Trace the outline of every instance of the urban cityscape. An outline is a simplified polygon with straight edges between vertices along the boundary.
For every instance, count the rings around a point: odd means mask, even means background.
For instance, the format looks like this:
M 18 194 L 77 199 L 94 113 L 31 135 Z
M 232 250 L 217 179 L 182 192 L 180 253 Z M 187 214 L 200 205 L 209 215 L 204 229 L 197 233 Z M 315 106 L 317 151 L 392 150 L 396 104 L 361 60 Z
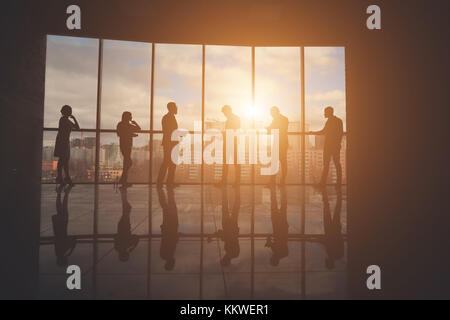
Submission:
M 71 172 L 73 180 L 79 182 L 94 182 L 95 176 L 95 155 L 96 138 L 92 136 L 83 137 L 81 132 L 81 138 L 71 138 Z M 117 142 L 100 143 L 99 162 L 99 182 L 113 183 L 119 180 L 122 173 L 122 157 L 117 138 Z M 319 183 L 323 165 L 323 136 L 318 135 L 305 138 L 305 183 Z M 287 183 L 297 184 L 301 182 L 302 173 L 301 168 L 301 135 L 295 134 L 300 127 L 300 122 L 290 122 L 289 129 L 288 166 L 288 176 Z M 148 136 L 148 143 L 141 146 L 134 146 L 132 154 L 133 166 L 130 172 L 130 181 L 137 183 L 149 183 L 150 141 L 150 136 L 147 132 L 142 136 Z M 54 147 L 49 140 L 43 145 L 42 182 L 54 182 L 57 174 L 57 158 L 53 157 Z M 176 173 L 176 181 L 182 183 L 193 183 L 201 181 L 201 164 L 179 164 Z M 162 163 L 163 153 L 161 142 L 161 135 L 153 134 L 153 158 L 152 169 L 156 173 Z M 204 181 L 208 183 L 218 182 L 222 174 L 222 164 L 208 165 L 204 164 Z M 251 183 L 251 165 L 245 163 L 241 170 L 241 183 Z M 346 141 L 344 137 L 341 149 L 341 159 L 343 170 L 343 183 L 346 184 Z M 205 129 L 213 128 L 223 130 L 225 122 L 217 121 L 206 121 Z M 259 174 L 260 164 L 255 164 L 255 183 L 264 183 L 268 178 Z M 336 178 L 335 168 L 332 164 L 329 174 L 328 183 L 334 183 Z M 201 156 L 193 153 L 193 157 Z

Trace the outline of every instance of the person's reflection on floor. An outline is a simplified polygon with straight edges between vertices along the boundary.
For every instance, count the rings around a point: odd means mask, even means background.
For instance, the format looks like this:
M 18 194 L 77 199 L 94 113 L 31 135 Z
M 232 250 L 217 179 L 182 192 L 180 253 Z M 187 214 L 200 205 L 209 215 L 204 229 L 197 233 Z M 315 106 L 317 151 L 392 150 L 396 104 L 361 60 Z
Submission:
M 270 264 L 273 266 L 277 266 L 282 258 L 287 257 L 289 253 L 288 246 L 288 230 L 289 226 L 287 220 L 287 195 L 285 186 L 280 186 L 280 207 L 278 207 L 278 203 L 276 193 L 276 189 L 273 185 L 270 189 L 271 209 L 271 217 L 273 229 L 273 237 L 269 237 L 266 243 L 266 247 L 269 247 L 272 251 L 272 255 L 270 259 Z
M 121 186 L 120 190 L 121 194 L 122 206 L 122 215 L 118 223 L 117 232 L 114 238 L 114 249 L 117 251 L 119 260 L 125 262 L 129 260 L 130 254 L 136 247 L 138 245 L 139 239 L 137 235 L 132 234 L 131 228 L 130 215 L 132 207 L 128 201 L 127 194 L 127 188 Z
M 218 237 L 224 242 L 224 246 L 225 254 L 221 260 L 222 266 L 228 266 L 231 264 L 231 260 L 238 257 L 240 253 L 239 234 L 238 218 L 239 214 L 240 206 L 240 189 L 239 185 L 236 185 L 234 191 L 234 201 L 233 206 L 231 212 L 229 211 L 228 196 L 228 191 L 226 185 L 222 190 L 222 229 L 217 231 Z
M 179 236 L 178 231 L 178 213 L 176 203 L 175 201 L 174 188 L 170 187 L 167 187 L 167 200 L 166 195 L 162 187 L 158 187 L 157 189 L 159 201 L 163 214 L 163 221 L 161 227 L 161 237 L 160 256 L 165 262 L 164 268 L 168 271 L 173 270 L 175 266 L 175 252 Z
M 323 244 L 325 248 L 327 255 L 325 262 L 326 268 L 331 271 L 335 265 L 335 261 L 341 259 L 344 255 L 344 242 L 341 230 L 341 224 L 340 219 L 342 203 L 342 193 L 340 187 L 336 187 L 336 192 L 337 196 L 336 203 L 333 216 L 331 216 L 330 206 L 329 201 L 327 187 L 321 189 L 323 202 L 323 210 L 324 232 L 324 237 Z
M 74 237 L 68 236 L 68 219 L 69 215 L 68 210 L 68 206 L 69 194 L 73 186 L 70 185 L 65 188 L 61 186 L 56 189 L 57 193 L 56 204 L 56 208 L 57 214 L 52 216 L 52 223 L 54 235 L 54 244 L 56 259 L 56 264 L 59 266 L 64 267 L 68 265 L 68 258 L 72 253 L 75 248 L 76 244 L 76 240 Z M 64 196 L 61 202 L 61 194 L 64 190 Z

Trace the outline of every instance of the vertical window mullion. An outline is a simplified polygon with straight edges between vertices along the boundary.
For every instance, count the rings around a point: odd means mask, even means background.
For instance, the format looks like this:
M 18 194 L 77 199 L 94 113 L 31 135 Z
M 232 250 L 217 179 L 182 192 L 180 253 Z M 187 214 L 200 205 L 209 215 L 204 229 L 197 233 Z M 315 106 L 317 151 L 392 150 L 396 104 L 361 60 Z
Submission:
M 204 163 L 203 159 L 204 143 L 205 117 L 205 46 L 203 43 L 202 48 L 202 109 L 202 115 L 201 113 L 202 124 L 201 141 L 202 139 L 201 172 L 200 196 L 201 198 L 201 214 L 200 237 L 200 264 L 199 287 L 199 297 L 201 301 L 203 297 L 203 266 L 204 242 L 203 238 L 204 234 L 204 176 Z
M 254 297 L 254 283 L 255 255 L 254 222 L 255 200 L 255 166 L 253 163 L 251 166 L 251 227 L 251 285 L 251 299 L 255 298 Z M 252 106 L 254 109 L 255 105 L 255 48 L 256 47 L 252 46 L 251 51 L 251 86 Z M 254 118 L 252 121 L 252 128 L 255 128 Z
M 97 262 L 98 250 L 97 246 L 98 230 L 98 211 L 99 201 L 98 196 L 99 192 L 98 188 L 99 184 L 99 176 L 100 138 L 101 110 L 102 81 L 103 52 L 103 39 L 99 39 L 98 63 L 97 86 L 97 98 L 96 121 L 96 142 L 95 159 L 94 196 L 94 203 L 93 226 L 93 285 L 93 291 L 94 299 L 96 296 Z
M 152 228 L 152 204 L 153 174 L 152 170 L 153 164 L 153 121 L 154 99 L 154 68 L 155 46 L 152 42 L 151 63 L 151 72 L 150 95 L 150 127 L 149 150 L 149 164 L 148 203 L 148 245 L 147 280 L 147 295 L 148 299 L 151 299 L 151 268 Z
M 300 65 L 301 87 L 301 129 L 302 133 L 301 154 L 301 185 L 301 232 L 303 236 L 305 233 L 305 216 L 306 206 L 305 202 L 306 194 L 305 189 L 306 187 L 305 182 L 306 168 L 305 164 L 306 156 L 306 140 L 305 111 L 305 75 L 304 52 L 304 47 L 300 47 L 300 57 L 301 61 Z M 301 243 L 301 296 L 304 300 L 306 297 L 306 274 L 305 270 L 306 266 L 306 244 L 304 240 Z

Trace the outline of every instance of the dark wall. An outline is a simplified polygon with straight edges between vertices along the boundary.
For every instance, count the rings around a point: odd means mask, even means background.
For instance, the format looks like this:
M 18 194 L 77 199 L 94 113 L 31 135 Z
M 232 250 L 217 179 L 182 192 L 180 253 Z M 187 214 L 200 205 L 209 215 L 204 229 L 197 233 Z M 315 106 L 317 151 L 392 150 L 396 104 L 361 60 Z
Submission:
M 0 298 L 29 298 L 34 297 L 37 283 L 38 263 L 41 154 L 43 114 L 46 39 L 41 31 L 37 31 L 38 22 L 32 14 L 35 10 L 32 4 L 24 1 L 10 1 L 1 5 L 1 54 L 2 66 L 0 74 L 1 80 L 0 94 L 1 116 L 1 167 L 1 192 L 0 253 Z
M 12 236 L 10 255 L 18 251 L 16 259 L 36 258 L 36 252 L 28 253 L 30 247 L 22 242 L 23 234 L 35 236 L 35 210 L 39 200 L 34 192 L 38 190 L 42 116 L 45 33 L 155 42 L 194 43 L 240 45 L 346 45 L 347 126 L 348 130 L 348 191 L 349 281 L 352 296 L 356 298 L 411 298 L 450 297 L 447 287 L 449 283 L 450 213 L 447 197 L 449 188 L 448 151 L 448 85 L 449 81 L 448 46 L 448 1 L 286 1 L 246 0 L 236 1 L 200 0 L 182 1 L 39 1 L 45 4 L 30 11 L 39 22 L 34 26 L 21 10 L 16 10 L 14 18 L 7 20 L 13 27 L 2 31 L 7 39 L 2 55 L 8 66 L 5 76 L 9 85 L 2 88 L 2 139 L 2 149 L 7 151 L 7 164 L 2 167 L 2 188 L 7 187 L 8 205 L 1 213 L 20 227 Z M 70 4 L 79 4 L 82 9 L 82 31 L 67 31 L 65 25 L 65 9 Z M 365 10 L 369 4 L 378 4 L 382 10 L 382 31 L 368 31 L 365 26 Z M 382 273 L 382 291 L 367 291 L 365 268 L 371 264 L 381 265 Z M 29 270 L 38 262 L 30 259 Z M 21 5 L 11 1 L 16 9 Z

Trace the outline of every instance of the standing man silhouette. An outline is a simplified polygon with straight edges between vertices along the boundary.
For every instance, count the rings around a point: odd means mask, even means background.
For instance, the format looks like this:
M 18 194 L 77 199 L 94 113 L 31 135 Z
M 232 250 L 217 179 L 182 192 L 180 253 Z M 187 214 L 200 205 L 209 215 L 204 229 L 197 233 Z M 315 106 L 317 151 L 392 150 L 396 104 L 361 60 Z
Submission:
M 330 161 L 332 157 L 336 170 L 337 178 L 336 185 L 340 185 L 342 180 L 342 169 L 340 161 L 340 154 L 341 144 L 343 133 L 343 124 L 342 120 L 334 115 L 334 110 L 331 106 L 327 106 L 324 110 L 324 117 L 328 119 L 323 129 L 319 131 L 315 131 L 307 132 L 311 134 L 325 135 L 324 147 L 323 152 L 323 169 L 319 187 L 325 187 L 328 175 Z
M 126 110 L 122 115 L 122 121 L 118 123 L 117 128 L 117 134 L 120 139 L 120 149 L 123 156 L 123 172 L 119 182 L 122 186 L 127 187 L 132 186 L 128 182 L 128 172 L 132 164 L 131 154 L 133 143 L 133 137 L 137 136 L 136 132 L 141 130 L 140 126 L 138 125 L 136 121 L 132 120 L 132 114 Z
M 174 179 L 176 167 L 175 163 L 172 161 L 171 156 L 172 150 L 177 143 L 176 141 L 172 141 L 171 137 L 173 132 L 178 129 L 178 124 L 175 116 L 177 113 L 178 108 L 174 101 L 167 104 L 168 113 L 162 117 L 162 125 L 163 137 L 162 144 L 164 153 L 163 162 L 160 168 L 157 180 L 157 186 L 161 187 L 163 183 L 165 176 L 168 170 L 167 182 L 167 186 L 173 187 L 177 186 L 174 183 Z
M 287 163 L 288 141 L 288 128 L 289 122 L 288 118 L 281 114 L 279 108 L 273 105 L 270 110 L 271 115 L 273 119 L 268 129 L 269 135 L 273 129 L 278 129 L 279 133 L 279 159 L 281 166 L 282 171 L 282 175 L 280 181 L 280 185 L 284 185 L 287 174 Z M 269 186 L 272 186 L 276 184 L 276 174 L 271 176 L 271 178 Z
M 72 114 L 72 108 L 68 105 L 64 105 L 61 109 L 61 113 L 62 115 L 59 121 L 58 133 L 57 134 L 55 144 L 54 156 L 59 158 L 57 167 L 58 173 L 56 180 L 56 183 L 61 185 L 68 184 L 71 186 L 74 186 L 69 173 L 70 147 L 70 134 L 73 129 L 77 130 L 81 129 L 76 119 Z M 63 169 L 65 174 L 65 179 L 63 179 L 62 174 Z M 69 120 L 70 118 L 73 122 Z
M 232 108 L 228 105 L 224 105 L 221 110 L 225 117 L 226 117 L 225 130 L 236 130 L 240 129 L 241 124 L 240 123 L 240 118 L 232 112 Z M 226 132 L 224 133 L 223 154 L 223 165 L 222 178 L 221 183 L 218 184 L 221 186 L 226 186 L 228 178 L 229 164 L 226 163 L 226 147 L 227 143 L 226 138 Z M 238 153 L 237 144 L 237 137 L 234 137 L 234 143 L 233 141 L 234 149 L 234 154 L 235 176 L 235 181 L 233 186 L 237 186 L 240 184 L 241 166 L 240 164 L 237 164 L 237 151 Z

